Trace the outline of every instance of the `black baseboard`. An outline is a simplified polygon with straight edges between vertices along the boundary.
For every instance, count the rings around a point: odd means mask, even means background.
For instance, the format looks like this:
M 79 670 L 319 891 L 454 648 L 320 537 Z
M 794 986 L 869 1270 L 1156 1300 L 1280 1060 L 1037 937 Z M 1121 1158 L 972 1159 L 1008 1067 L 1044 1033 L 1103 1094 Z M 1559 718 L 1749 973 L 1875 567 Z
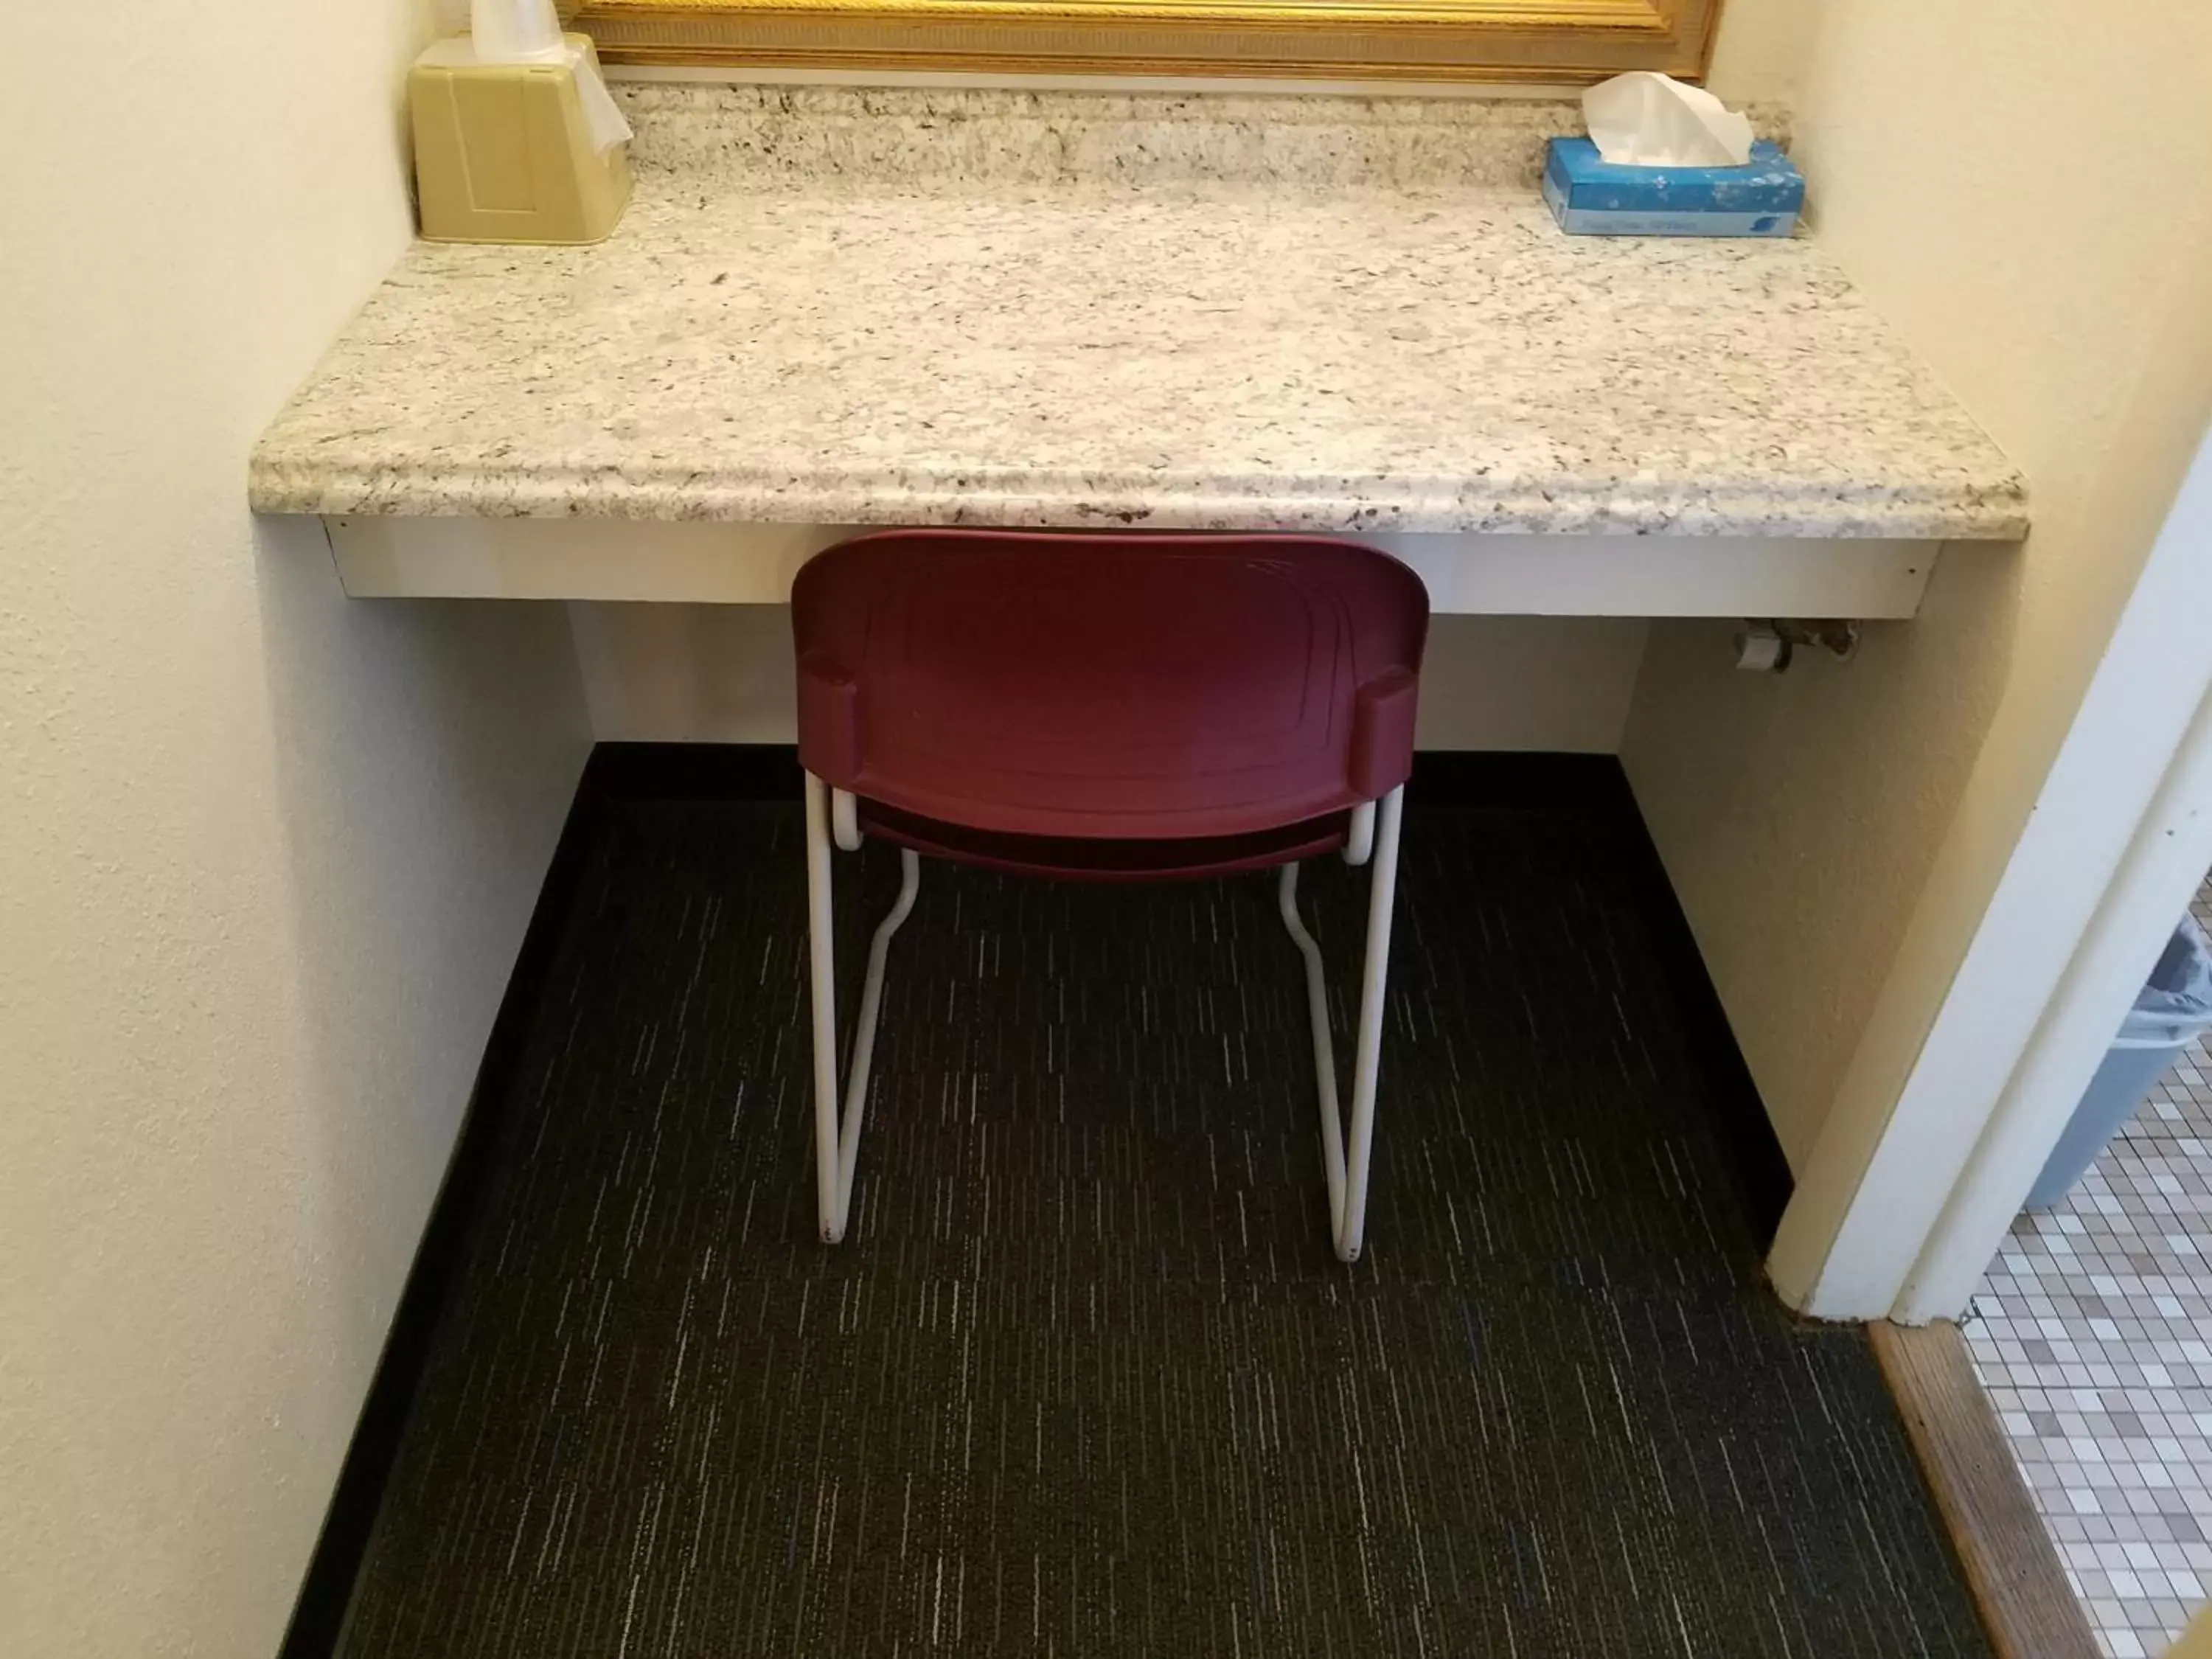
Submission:
M 604 800 L 799 800 L 803 775 L 793 744 L 742 744 L 632 742 L 599 744 L 594 750 L 586 779 Z
M 499 1009 L 444 1179 L 410 1268 L 280 1650 L 280 1659 L 328 1659 L 338 1650 L 351 1598 L 428 1355 L 483 1199 L 502 1126 L 501 1113 L 605 812 L 618 803 L 653 800 L 796 800 L 802 777 L 793 746 L 602 743 L 587 762 Z M 1713 1103 L 1764 1249 L 1792 1189 L 1788 1166 L 1620 763 L 1613 756 L 1437 751 L 1419 755 L 1407 793 L 1415 806 L 1588 810 L 1619 822 L 1638 890 L 1677 998 L 1677 1009 L 1714 1089 Z
M 1415 806 L 1511 809 L 1577 809 L 1607 814 L 1619 811 L 1627 787 L 1617 759 L 1612 755 L 1550 752 L 1430 750 L 1418 753 L 1407 788 L 1408 805 Z
M 580 886 L 610 792 L 611 769 L 600 748 L 586 762 L 493 1024 L 451 1156 L 408 1274 L 279 1651 L 280 1659 L 326 1659 L 338 1649 L 351 1596 L 452 1284 L 458 1277 L 499 1142 L 501 1115 L 572 903 Z
M 1709 1102 L 1725 1142 L 1761 1255 L 1768 1251 L 1794 1188 L 1794 1176 L 1686 916 L 1620 763 L 1608 756 L 1610 813 L 1621 826 L 1633 883 L 1643 902 L 1656 950 L 1664 965 L 1682 1027 L 1713 1090 Z

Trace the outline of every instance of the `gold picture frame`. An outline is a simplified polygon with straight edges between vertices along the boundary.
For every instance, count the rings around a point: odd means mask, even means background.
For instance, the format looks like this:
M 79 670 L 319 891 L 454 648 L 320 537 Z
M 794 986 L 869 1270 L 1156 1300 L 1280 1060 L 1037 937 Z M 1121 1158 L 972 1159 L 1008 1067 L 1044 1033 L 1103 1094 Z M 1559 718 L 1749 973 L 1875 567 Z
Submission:
M 1702 76 L 1721 0 L 581 0 L 570 25 L 594 35 L 603 60 L 616 64 L 987 73 L 1191 76 L 1582 83 L 1629 70 L 1659 70 L 1690 80 Z

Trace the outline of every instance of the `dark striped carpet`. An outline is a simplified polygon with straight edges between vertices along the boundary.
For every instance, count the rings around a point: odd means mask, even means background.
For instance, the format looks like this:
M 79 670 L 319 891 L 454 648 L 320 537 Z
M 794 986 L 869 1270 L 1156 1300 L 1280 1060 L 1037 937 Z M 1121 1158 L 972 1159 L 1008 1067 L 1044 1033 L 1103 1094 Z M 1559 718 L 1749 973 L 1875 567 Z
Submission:
M 926 866 L 920 907 L 896 945 L 850 1241 L 817 1243 L 809 1134 L 802 854 L 795 806 L 629 803 L 606 810 L 504 1114 L 496 1169 L 437 1338 L 350 1610 L 343 1648 L 352 1658 L 969 1655 L 1432 1656 L 1876 1656 L 1986 1653 L 1961 1581 L 1862 1336 L 1794 1323 L 1761 1287 L 1755 1206 L 1714 1102 L 1726 1085 L 1692 1042 L 1620 826 L 1595 811 L 1419 811 L 1408 818 L 1367 1258 L 1348 1271 L 1328 1251 L 1299 967 L 1263 878 L 1133 890 L 1037 884 Z M 1329 863 L 1310 883 L 1348 1029 L 1366 877 Z M 838 860 L 848 1012 L 866 932 L 896 884 L 892 854 Z

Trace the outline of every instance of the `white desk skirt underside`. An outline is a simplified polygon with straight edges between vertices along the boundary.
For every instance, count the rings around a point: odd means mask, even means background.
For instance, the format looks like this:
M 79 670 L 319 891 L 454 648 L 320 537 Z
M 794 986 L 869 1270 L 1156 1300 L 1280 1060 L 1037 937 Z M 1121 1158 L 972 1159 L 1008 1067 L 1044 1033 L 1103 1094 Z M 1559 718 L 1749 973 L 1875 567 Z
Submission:
M 1930 541 L 1460 534 L 1352 534 L 1344 538 L 1389 550 L 1419 572 L 1438 613 L 1536 616 L 1905 618 L 1915 614 L 1942 544 Z M 795 571 L 814 553 L 862 531 L 851 526 L 765 526 L 623 520 L 348 516 L 324 520 L 344 590 L 356 598 L 454 598 L 768 605 L 786 603 Z

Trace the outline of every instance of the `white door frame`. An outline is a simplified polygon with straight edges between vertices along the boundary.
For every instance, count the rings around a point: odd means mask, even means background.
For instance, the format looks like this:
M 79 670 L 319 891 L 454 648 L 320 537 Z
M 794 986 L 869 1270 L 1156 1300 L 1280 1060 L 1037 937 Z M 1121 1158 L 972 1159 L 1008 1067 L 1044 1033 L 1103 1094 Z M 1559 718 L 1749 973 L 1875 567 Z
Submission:
M 1769 1273 L 1784 1301 L 1814 1317 L 1923 1322 L 1961 1314 L 2178 916 L 2212 864 L 2212 435 L 2208 435 L 2183 483 L 1993 896 L 1887 1121 L 1869 1135 L 1863 1115 L 1835 1110 L 1804 1170 L 1770 1256 Z

